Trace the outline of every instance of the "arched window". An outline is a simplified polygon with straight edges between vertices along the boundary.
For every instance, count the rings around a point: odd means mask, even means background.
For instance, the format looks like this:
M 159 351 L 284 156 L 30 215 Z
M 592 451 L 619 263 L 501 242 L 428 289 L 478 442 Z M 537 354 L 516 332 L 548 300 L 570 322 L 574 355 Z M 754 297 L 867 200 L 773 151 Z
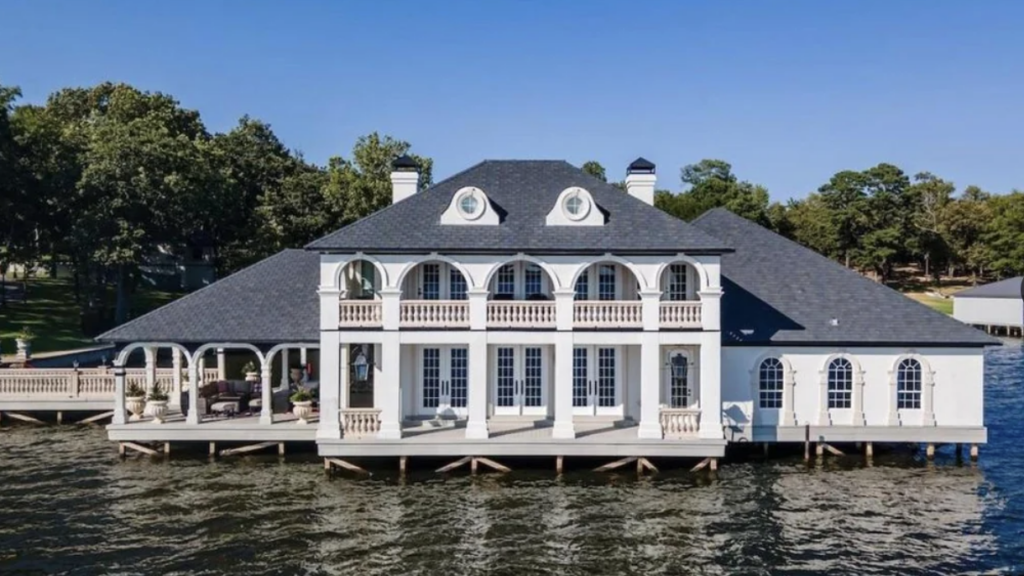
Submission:
M 916 359 L 908 358 L 901 361 L 897 369 L 897 409 L 921 409 L 922 387 L 922 371 L 921 364 Z
M 761 364 L 759 368 L 759 407 L 763 409 L 781 409 L 783 402 L 784 373 L 783 366 L 780 360 L 776 358 L 767 358 Z
M 689 367 L 688 358 L 680 352 L 676 352 L 670 356 L 670 371 L 669 404 L 670 408 L 688 408 L 690 404 L 689 375 Z
M 844 358 L 836 358 L 829 364 L 828 371 L 828 408 L 833 409 L 847 409 L 852 407 L 853 377 L 853 370 L 851 362 Z

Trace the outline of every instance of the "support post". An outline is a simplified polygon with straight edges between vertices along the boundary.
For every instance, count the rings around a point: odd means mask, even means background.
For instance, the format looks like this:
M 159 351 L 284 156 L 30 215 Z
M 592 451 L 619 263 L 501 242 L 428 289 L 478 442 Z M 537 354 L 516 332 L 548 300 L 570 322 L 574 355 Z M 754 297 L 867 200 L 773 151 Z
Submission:
M 719 440 L 724 438 L 722 422 L 721 381 L 721 335 L 719 331 L 702 333 L 700 349 L 700 364 L 698 368 L 698 373 L 700 390 L 699 403 L 701 409 L 699 435 L 700 439 L 712 439 Z M 707 310 L 703 310 L 702 317 L 706 319 Z
M 284 348 L 279 351 L 281 358 L 281 377 L 280 384 L 283 386 L 289 386 L 289 348 Z
M 147 392 L 152 391 L 156 382 L 156 347 L 144 347 L 145 369 L 145 384 Z
M 469 378 L 468 403 L 468 418 L 465 433 L 466 439 L 487 439 L 489 435 L 487 419 L 487 344 L 483 333 L 473 333 L 468 349 L 468 374 Z
M 316 434 L 317 438 L 332 439 L 340 439 L 342 435 L 340 421 L 339 394 L 339 376 L 343 377 L 347 372 L 346 365 L 340 365 L 341 357 L 347 358 L 348 345 L 340 344 L 340 334 L 335 330 L 323 330 L 320 336 L 320 385 L 319 389 L 320 401 L 320 417 Z
M 870 460 L 873 456 L 873 442 L 866 442 L 865 447 L 865 456 Z
M 555 418 L 552 430 L 552 439 L 574 439 L 576 435 L 573 419 L 572 402 L 572 389 L 573 335 L 571 331 L 560 331 L 555 333 L 554 358 L 554 406 Z M 562 296 L 556 294 L 556 300 Z M 558 305 L 562 305 L 561 301 Z
M 806 423 L 805 428 L 804 453 L 804 458 L 805 462 L 810 462 L 810 425 Z
M 199 367 L 200 360 L 194 358 L 189 364 L 188 369 L 189 391 L 189 407 L 186 419 L 186 424 L 196 425 L 200 423 L 199 391 L 202 385 Z
M 381 381 L 375 387 L 374 393 L 376 406 L 380 411 L 380 428 L 378 434 L 378 439 L 398 439 L 402 438 L 401 423 L 401 394 L 400 381 L 401 361 L 399 331 L 387 331 L 382 334 L 381 355 Z
M 663 439 L 663 432 L 660 420 L 660 392 L 662 367 L 658 332 L 646 332 L 641 333 L 640 373 L 641 377 L 640 388 L 640 421 L 637 433 L 638 438 L 653 439 Z
M 169 405 L 176 406 L 180 409 L 181 402 L 182 380 L 182 355 L 180 350 L 176 347 L 172 347 L 172 389 L 170 393 Z
M 114 412 L 112 420 L 112 424 L 117 425 L 123 425 L 127 422 L 125 396 L 126 392 L 125 373 L 125 368 L 120 365 L 115 365 L 113 372 L 115 385 Z
M 400 475 L 404 476 L 406 474 L 407 466 L 407 461 L 408 457 L 404 455 L 399 457 L 399 469 Z
M 970 459 L 973 461 L 977 461 L 979 454 L 979 448 L 977 444 L 971 444 L 970 449 Z
M 226 357 L 225 349 L 221 348 L 216 348 L 216 363 L 218 378 L 218 380 L 227 380 Z
M 931 443 L 926 445 L 926 460 L 933 460 L 935 456 L 935 444 Z
M 264 359 L 261 364 L 261 407 L 259 424 L 264 425 L 269 425 L 273 423 L 272 389 L 271 378 L 271 361 L 268 359 Z

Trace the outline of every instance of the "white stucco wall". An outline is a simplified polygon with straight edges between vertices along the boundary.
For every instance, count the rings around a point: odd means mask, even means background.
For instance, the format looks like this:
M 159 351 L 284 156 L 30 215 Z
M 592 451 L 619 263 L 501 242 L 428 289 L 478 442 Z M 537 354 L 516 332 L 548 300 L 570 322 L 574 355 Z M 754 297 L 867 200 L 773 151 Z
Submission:
M 983 391 L 984 361 L 983 350 L 978 348 L 946 348 L 912 349 L 890 348 L 849 348 L 841 351 L 854 360 L 856 382 L 856 365 L 861 367 L 863 378 L 863 413 L 865 426 L 890 426 L 890 408 L 895 399 L 895 389 L 890 382 L 898 360 L 908 354 L 916 357 L 934 373 L 934 424 L 939 427 L 983 427 Z M 788 360 L 793 372 L 793 409 L 796 425 L 819 425 L 823 402 L 821 383 L 828 359 L 841 350 L 832 348 L 779 347 L 723 347 L 722 378 L 724 415 L 727 422 L 748 428 L 754 415 L 755 389 L 753 372 L 766 353 Z M 899 426 L 921 426 L 923 417 L 921 410 L 899 410 Z M 830 421 L 823 425 L 849 425 L 853 423 L 852 410 L 831 410 Z M 762 414 L 762 424 L 770 426 L 778 422 L 779 410 L 765 410 Z
M 1024 326 L 1024 299 L 1016 298 L 953 298 L 953 317 L 967 324 L 1002 326 Z

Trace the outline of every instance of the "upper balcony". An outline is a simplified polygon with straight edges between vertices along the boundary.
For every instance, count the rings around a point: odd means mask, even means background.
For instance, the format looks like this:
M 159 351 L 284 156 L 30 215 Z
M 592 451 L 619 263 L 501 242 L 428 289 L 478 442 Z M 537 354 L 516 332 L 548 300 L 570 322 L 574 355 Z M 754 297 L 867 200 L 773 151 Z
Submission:
M 536 263 L 523 259 L 494 266 L 485 279 L 487 291 L 479 290 L 475 294 L 487 297 L 478 312 L 484 314 L 483 327 L 499 330 L 555 330 L 558 325 L 558 305 L 554 298 L 556 283 L 549 272 Z M 470 284 L 459 265 L 446 259 L 420 262 L 404 273 L 400 281 L 401 293 L 397 308 L 399 329 L 468 329 L 474 325 L 469 296 Z M 592 262 L 581 268 L 571 280 L 574 290 L 574 301 L 563 303 L 572 306 L 571 323 L 573 329 L 590 330 L 638 330 L 644 328 L 644 305 L 641 299 L 641 283 L 632 270 L 620 261 Z M 339 328 L 383 328 L 385 315 L 380 276 L 372 262 L 357 260 L 346 265 L 342 273 L 343 292 L 339 312 Z M 674 263 L 664 267 L 658 282 L 661 292 L 657 322 L 661 329 L 689 330 L 702 328 L 702 303 L 697 298 L 698 274 L 690 264 Z

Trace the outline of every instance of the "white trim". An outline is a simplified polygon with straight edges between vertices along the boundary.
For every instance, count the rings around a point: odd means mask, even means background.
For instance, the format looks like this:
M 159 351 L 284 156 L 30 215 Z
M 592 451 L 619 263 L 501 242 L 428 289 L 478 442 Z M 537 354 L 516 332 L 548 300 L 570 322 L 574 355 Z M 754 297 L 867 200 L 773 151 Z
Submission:
M 777 426 L 796 426 L 794 404 L 795 372 L 790 361 L 780 352 L 774 349 L 769 349 L 758 357 L 750 370 L 750 377 L 752 405 L 751 421 L 755 426 L 762 425 L 761 412 L 765 410 L 772 410 L 778 412 Z M 783 394 L 782 405 L 781 409 L 761 409 L 760 404 L 760 369 L 763 362 L 771 358 L 777 359 L 781 363 L 783 370 Z
M 853 372 L 852 376 L 851 407 L 851 426 L 861 426 L 865 424 L 863 406 L 864 373 L 860 363 L 855 356 L 842 351 L 830 355 L 826 358 L 819 373 L 820 377 L 819 412 L 818 426 L 833 426 L 830 409 L 828 405 L 828 375 L 829 367 L 834 360 L 841 358 L 849 360 Z
M 601 226 L 605 224 L 604 214 L 598 208 L 591 194 L 586 189 L 576 186 L 571 186 L 562 191 L 559 195 L 556 202 L 547 215 L 545 223 L 549 226 Z M 566 203 L 572 197 L 579 198 L 583 203 L 578 214 L 572 214 L 568 209 Z
M 485 192 L 478 187 L 468 186 L 459 189 L 453 194 L 448 206 L 440 218 L 440 225 L 500 225 L 500 219 L 490 202 Z M 476 209 L 472 212 L 466 212 L 460 203 L 467 197 L 471 197 L 477 201 Z
M 891 365 L 889 372 L 890 387 L 889 396 L 889 426 L 905 426 L 902 416 L 905 412 L 918 411 L 913 409 L 898 409 L 898 370 L 901 363 L 905 360 L 914 360 L 919 363 L 921 370 L 921 406 L 919 410 L 922 418 L 921 426 L 935 426 L 934 401 L 935 374 L 926 358 L 915 351 L 911 350 L 898 356 Z
M 655 279 L 656 283 L 655 288 L 660 291 L 665 292 L 663 285 L 665 273 L 671 264 L 682 262 L 687 264 L 697 273 L 699 281 L 699 288 L 693 291 L 695 294 L 710 288 L 710 282 L 707 271 L 702 264 L 692 257 L 682 253 L 679 253 L 659 265 Z

